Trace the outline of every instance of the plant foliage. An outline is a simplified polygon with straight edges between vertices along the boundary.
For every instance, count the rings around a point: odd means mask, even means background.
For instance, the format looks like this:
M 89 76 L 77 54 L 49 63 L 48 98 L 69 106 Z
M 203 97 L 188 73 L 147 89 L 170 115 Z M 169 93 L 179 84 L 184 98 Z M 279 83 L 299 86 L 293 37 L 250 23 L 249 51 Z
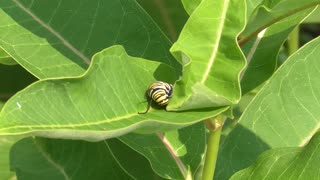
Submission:
M 320 0 L 278 0 L 274 1 L 248 0 L 231 1 L 193 0 L 172 1 L 168 0 L 151 1 L 143 0 L 49 0 L 1 0 L 0 8 L 0 179 L 103 179 L 198 179 L 202 177 L 202 169 L 207 142 L 208 129 L 212 128 L 212 118 L 241 116 L 225 126 L 220 146 L 214 147 L 219 150 L 215 178 L 219 179 L 284 179 L 295 177 L 308 180 L 318 175 L 319 160 L 317 155 L 319 140 L 320 84 L 318 78 L 320 74 L 320 37 L 316 38 L 302 47 L 279 66 L 279 53 L 291 32 L 320 4 Z M 150 98 L 146 94 L 149 85 L 156 81 L 164 81 L 174 85 L 173 96 L 165 109 L 152 102 L 149 113 L 142 114 L 148 107 Z M 254 97 L 249 104 L 240 102 L 247 101 L 247 97 Z

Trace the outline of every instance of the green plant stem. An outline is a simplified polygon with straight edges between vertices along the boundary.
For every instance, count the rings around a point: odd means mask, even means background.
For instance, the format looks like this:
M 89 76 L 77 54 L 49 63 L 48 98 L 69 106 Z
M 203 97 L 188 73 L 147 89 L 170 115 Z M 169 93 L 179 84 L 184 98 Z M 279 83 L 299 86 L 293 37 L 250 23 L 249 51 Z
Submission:
M 210 130 L 208 139 L 207 148 L 205 159 L 204 167 L 202 176 L 202 180 L 211 180 L 213 179 L 216 165 L 217 158 L 219 147 L 219 145 L 221 134 L 222 129 L 224 121 L 224 117 L 223 116 L 219 116 L 214 119 L 210 119 L 206 121 L 207 127 Z
M 295 52 L 299 49 L 299 26 L 297 26 L 291 33 L 288 39 L 288 54 L 289 56 Z

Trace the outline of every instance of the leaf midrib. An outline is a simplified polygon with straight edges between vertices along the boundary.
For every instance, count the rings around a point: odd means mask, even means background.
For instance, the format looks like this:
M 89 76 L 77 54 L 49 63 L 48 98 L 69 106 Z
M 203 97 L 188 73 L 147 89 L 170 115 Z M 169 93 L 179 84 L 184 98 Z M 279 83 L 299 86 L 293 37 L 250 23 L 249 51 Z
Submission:
M 112 123 L 118 121 L 120 121 L 124 119 L 128 119 L 134 117 L 134 116 L 138 116 L 136 112 L 135 114 L 129 114 L 127 115 L 114 118 L 102 120 L 100 121 L 91 122 L 78 124 L 74 124 L 56 125 L 31 125 L 19 126 L 15 126 L 4 128 L 0 128 L 0 131 L 12 129 L 19 128 L 28 128 L 32 127 L 53 128 L 65 128 L 80 127 L 96 125 L 100 125 L 106 123 Z M 135 124 L 134 122 L 133 124 Z
M 227 13 L 228 5 L 229 7 L 229 1 L 231 0 L 225 0 L 224 2 L 222 14 L 220 23 L 218 27 L 217 32 L 218 35 L 215 43 L 216 45 L 213 50 L 211 55 L 210 58 L 207 68 L 201 80 L 201 84 L 204 84 L 208 77 L 215 60 L 219 47 L 219 43 L 221 38 L 224 25 Z

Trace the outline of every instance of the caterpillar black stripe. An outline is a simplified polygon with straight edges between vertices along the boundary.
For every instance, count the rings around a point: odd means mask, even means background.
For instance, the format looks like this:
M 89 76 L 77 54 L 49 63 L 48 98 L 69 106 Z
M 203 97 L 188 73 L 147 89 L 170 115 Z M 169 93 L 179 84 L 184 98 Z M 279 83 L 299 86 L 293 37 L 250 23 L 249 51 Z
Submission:
M 144 112 L 138 114 L 144 114 L 148 112 L 150 108 L 152 100 L 153 101 L 157 103 L 157 104 L 161 106 L 165 106 L 168 105 L 169 101 L 169 100 L 172 96 L 173 90 L 173 86 L 170 84 L 165 82 L 159 81 L 156 82 L 151 84 L 148 89 L 147 93 L 150 99 L 147 110 Z

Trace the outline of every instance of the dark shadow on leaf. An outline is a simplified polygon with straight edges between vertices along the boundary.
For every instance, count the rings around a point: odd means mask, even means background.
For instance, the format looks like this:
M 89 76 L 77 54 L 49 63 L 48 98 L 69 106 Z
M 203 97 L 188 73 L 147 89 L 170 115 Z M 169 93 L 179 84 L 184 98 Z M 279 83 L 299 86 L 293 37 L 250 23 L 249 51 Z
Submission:
M 21 140 L 14 144 L 10 152 L 10 162 L 11 170 L 15 171 L 18 179 L 87 179 L 93 179 L 97 180 L 112 179 L 131 179 L 123 169 L 119 167 L 118 163 L 104 141 L 96 142 L 90 142 L 78 140 L 69 140 L 40 138 L 33 138 L 29 137 Z M 63 173 L 61 173 L 61 169 L 57 168 L 56 164 L 63 167 Z M 129 163 L 135 164 L 138 162 L 130 162 Z
M 153 74 L 156 80 L 166 82 L 172 84 L 174 84 L 175 81 L 178 80 L 178 76 L 180 75 L 176 74 L 175 70 L 169 66 L 165 64 L 160 64 L 159 66 L 154 73 L 155 74 Z
M 6 101 L 12 96 L 16 93 L 24 88 L 37 80 L 36 78 L 29 73 L 19 65 L 13 65 L 9 66 L 0 64 L 0 87 L 1 85 L 0 92 L 0 101 Z
M 85 69 L 89 66 L 85 62 L 62 43 L 59 39 L 46 29 L 42 26 L 37 23 L 38 22 L 33 21 L 31 16 L 20 8 L 5 8 L 7 5 L 8 7 L 8 2 L 11 2 L 13 7 L 16 5 L 13 1 L 1 1 L 0 3 L 0 7 L 4 7 L 2 10 L 4 11 L 21 26 L 27 29 L 33 34 L 45 39 L 49 44 L 66 57 L 83 68 Z M 34 10 L 37 12 L 33 12 L 37 15 L 45 13 L 44 9 L 38 8 L 40 9 Z M 26 5 L 24 6 L 29 6 L 26 4 L 21 2 L 19 2 Z M 46 61 L 46 58 L 41 60 Z M 70 41 L 67 38 L 66 41 Z M 70 44 L 72 44 L 71 41 Z
M 162 180 L 164 178 L 159 177 L 152 169 L 148 160 L 148 159 L 116 138 L 112 138 L 107 140 L 108 145 L 116 161 L 119 165 L 133 176 L 138 179 L 142 178 L 145 179 Z

